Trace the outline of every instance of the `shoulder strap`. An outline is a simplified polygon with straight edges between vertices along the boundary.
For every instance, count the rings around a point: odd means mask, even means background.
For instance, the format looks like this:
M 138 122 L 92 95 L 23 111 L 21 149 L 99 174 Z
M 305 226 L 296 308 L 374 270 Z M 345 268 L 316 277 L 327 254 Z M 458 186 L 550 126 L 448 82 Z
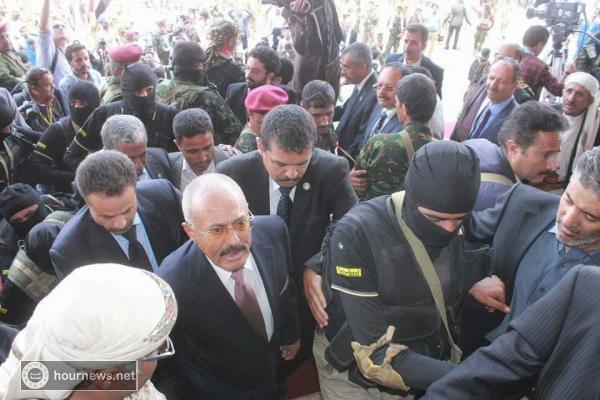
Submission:
M 462 355 L 462 351 L 455 342 L 450 332 L 443 293 L 440 281 L 433 264 L 423 244 L 412 231 L 405 222 L 402 217 L 402 208 L 405 192 L 403 191 L 392 194 L 392 199 L 394 203 L 397 220 L 411 248 L 411 250 L 425 278 L 435 302 L 439 314 L 441 318 L 447 334 L 451 347 L 451 362 L 456 363 L 460 362 Z
M 57 63 L 58 57 L 58 52 L 60 51 L 55 45 L 55 50 L 50 68 L 49 69 L 52 74 L 54 74 Z
M 403 144 L 407 154 L 407 158 L 409 162 L 411 161 L 415 152 L 413 144 L 409 134 L 406 130 L 404 130 L 400 132 L 400 138 Z
M 510 179 L 503 175 L 496 173 L 483 173 L 482 171 L 481 176 L 481 181 L 484 182 L 495 183 L 504 185 L 508 186 L 512 186 L 514 184 L 513 183 Z

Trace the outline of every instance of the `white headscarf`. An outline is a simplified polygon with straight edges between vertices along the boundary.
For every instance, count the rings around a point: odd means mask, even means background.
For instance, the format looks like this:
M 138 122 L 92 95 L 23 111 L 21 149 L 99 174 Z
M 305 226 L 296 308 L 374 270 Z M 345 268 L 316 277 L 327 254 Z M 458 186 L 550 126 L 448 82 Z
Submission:
M 74 383 L 70 390 L 58 391 L 20 391 L 21 377 L 20 361 L 66 361 L 75 372 L 79 367 L 77 361 L 121 361 L 135 361 L 157 349 L 167 338 L 176 320 L 177 307 L 174 295 L 169 285 L 154 274 L 140 269 L 114 264 L 96 264 L 76 269 L 62 281 L 39 303 L 24 330 L 15 337 L 8 360 L 0 367 L 0 394 L 6 399 L 65 399 L 78 383 Z
M 583 72 L 575 72 L 568 75 L 565 81 L 564 87 L 566 88 L 569 84 L 574 83 L 578 84 L 585 88 L 589 92 L 593 99 L 587 110 L 579 141 L 575 150 L 575 156 L 573 166 L 576 164 L 576 161 L 582 153 L 592 148 L 600 125 L 600 113 L 597 111 L 600 105 L 599 82 L 590 74 Z M 559 157 L 559 174 L 562 180 L 566 179 L 567 171 L 577 136 L 581 125 L 576 126 L 570 126 L 563 136 L 563 143 L 561 143 L 561 154 Z M 574 120 L 580 120 L 572 117 L 568 119 L 570 123 Z

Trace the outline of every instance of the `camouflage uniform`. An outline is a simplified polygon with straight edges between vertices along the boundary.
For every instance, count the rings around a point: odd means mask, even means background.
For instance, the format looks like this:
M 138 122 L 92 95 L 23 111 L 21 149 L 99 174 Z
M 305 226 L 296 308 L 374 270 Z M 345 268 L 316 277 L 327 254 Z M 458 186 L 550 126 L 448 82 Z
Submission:
M 324 134 L 317 134 L 316 147 L 329 152 L 334 152 L 335 150 L 338 139 L 334 129 L 331 127 L 328 133 Z
M 242 131 L 239 137 L 236 142 L 234 147 L 239 150 L 243 153 L 247 153 L 252 151 L 257 150 L 257 146 L 256 139 L 257 135 L 250 127 L 245 127 Z
M 360 198 L 367 200 L 378 196 L 391 194 L 404 189 L 404 180 L 410 161 L 407 156 L 407 152 L 403 144 L 400 133 L 392 133 L 388 134 L 378 134 L 370 138 L 358 157 L 355 170 L 367 170 L 368 187 L 364 193 L 358 193 Z M 412 141 L 415 152 L 423 145 L 435 140 L 430 130 L 427 126 L 412 122 L 405 129 Z
M 13 52 L 9 52 L 7 53 L 0 53 L 0 86 L 5 88 L 11 91 L 24 77 L 28 70 L 27 65 L 22 62 L 17 54 Z
M 180 110 L 191 108 L 200 108 L 204 110 L 210 115 L 213 126 L 215 141 L 216 144 L 228 144 L 233 145 L 236 141 L 242 129 L 242 125 L 220 95 L 211 89 L 183 80 L 172 79 L 164 81 L 158 85 L 156 92 L 156 97 L 159 101 L 172 106 Z
M 101 101 L 99 105 L 105 105 L 112 102 L 122 100 L 122 95 L 120 85 L 120 81 L 113 76 L 106 80 L 103 84 L 100 90 Z

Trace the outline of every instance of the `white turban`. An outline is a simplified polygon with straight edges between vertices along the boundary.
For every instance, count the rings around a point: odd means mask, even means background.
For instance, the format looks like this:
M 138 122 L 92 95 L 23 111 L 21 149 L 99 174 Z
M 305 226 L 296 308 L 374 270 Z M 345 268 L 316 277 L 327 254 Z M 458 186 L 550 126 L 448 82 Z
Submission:
M 7 399 L 62 399 L 69 395 L 77 383 L 69 390 L 59 391 L 20 391 L 21 376 L 20 361 L 65 361 L 76 371 L 84 366 L 79 361 L 121 361 L 114 366 L 126 361 L 135 361 L 157 349 L 166 339 L 174 325 L 177 314 L 177 307 L 174 295 L 169 285 L 154 274 L 140 269 L 114 264 L 96 264 L 76 269 L 61 282 L 39 303 L 24 330 L 19 333 L 14 342 L 8 359 L 0 368 L 0 393 Z
M 586 88 L 593 98 L 597 97 L 599 89 L 599 85 L 598 80 L 591 75 L 587 73 L 583 72 L 575 72 L 568 75 L 565 81 L 564 86 L 566 86 L 571 83 L 576 83 Z

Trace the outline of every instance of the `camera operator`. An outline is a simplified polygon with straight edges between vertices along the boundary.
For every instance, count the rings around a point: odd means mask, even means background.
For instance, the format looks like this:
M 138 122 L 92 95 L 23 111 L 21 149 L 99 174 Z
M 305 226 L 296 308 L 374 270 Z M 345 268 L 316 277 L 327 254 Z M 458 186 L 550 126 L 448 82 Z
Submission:
M 562 96 L 564 84 L 564 80 L 569 73 L 575 72 L 575 68 L 573 64 L 567 64 L 565 67 L 565 74 L 557 79 L 549 70 L 549 66 L 542 60 L 537 57 L 544 49 L 550 36 L 549 30 L 543 26 L 539 25 L 533 25 L 524 34 L 522 42 L 524 49 L 524 54 L 519 64 L 521 79 L 530 86 L 534 93 L 534 99 L 539 100 L 542 88 L 546 88 L 550 93 L 556 96 Z

